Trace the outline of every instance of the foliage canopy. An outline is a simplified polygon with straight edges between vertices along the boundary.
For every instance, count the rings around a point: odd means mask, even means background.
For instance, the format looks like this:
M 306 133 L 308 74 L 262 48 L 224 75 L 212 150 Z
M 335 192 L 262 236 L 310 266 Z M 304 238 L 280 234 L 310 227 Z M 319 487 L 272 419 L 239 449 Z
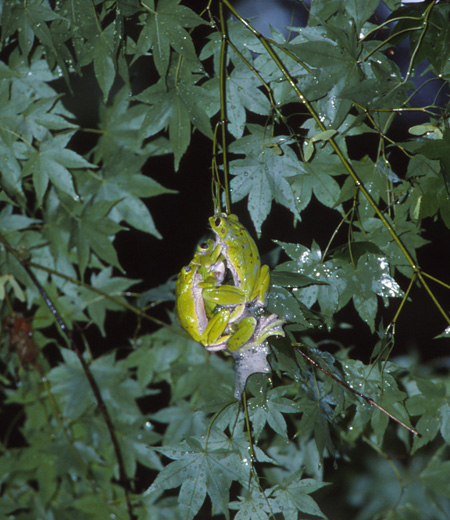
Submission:
M 0 280 L 2 432 L 0 458 L 0 517 L 20 520 L 233 518 L 247 520 L 314 518 L 396 519 L 450 518 L 450 412 L 448 358 L 433 353 L 437 341 L 408 350 L 394 342 L 399 328 L 406 328 L 412 299 L 434 308 L 439 329 L 429 334 L 449 342 L 448 280 L 420 268 L 427 229 L 438 228 L 442 243 L 448 240 L 450 224 L 450 140 L 448 92 L 450 77 L 450 4 L 436 1 L 404 6 L 397 0 L 384 0 L 391 13 L 384 23 L 374 15 L 379 0 L 314 0 L 307 10 L 307 25 L 261 36 L 226 0 L 201 4 L 198 12 L 179 0 L 8 0 L 1 4 L 0 119 Z M 270 340 L 272 377 L 252 375 L 243 404 L 233 399 L 233 367 L 229 356 L 208 353 L 183 333 L 173 316 L 174 277 L 146 291 L 132 292 L 139 280 L 125 276 L 114 239 L 133 229 L 160 239 L 155 254 L 187 258 L 180 246 L 170 252 L 156 225 L 167 211 L 178 212 L 179 221 L 188 220 L 176 203 L 178 195 L 153 170 L 162 156 L 170 156 L 178 176 L 188 175 L 186 157 L 200 134 L 210 150 L 211 170 L 200 174 L 203 186 L 220 179 L 225 202 L 247 209 L 257 235 L 272 240 L 280 238 L 265 231 L 279 205 L 289 218 L 291 240 L 276 240 L 276 249 L 268 254 L 273 270 L 269 309 L 287 320 L 286 338 Z M 310 207 L 321 208 L 334 224 L 325 242 L 302 243 L 296 230 Z M 70 111 L 66 99 L 79 96 L 74 84 L 90 87 L 99 111 L 95 129 L 79 126 L 82 98 Z M 349 322 L 366 324 L 369 340 L 362 360 L 351 351 L 357 339 L 336 340 Z M 430 80 L 445 94 L 418 107 L 420 66 L 426 59 Z M 342 380 L 420 434 L 415 436 L 367 401 L 343 387 Z M 115 343 L 113 322 L 132 323 L 133 330 L 126 342 Z M 408 66 L 402 71 L 391 57 L 405 41 L 409 46 Z M 168 207 L 151 215 L 148 199 L 165 195 Z M 293 347 L 298 346 L 334 377 L 322 373 Z M 406 119 L 409 133 L 400 139 L 391 129 Z M 212 191 L 217 205 L 223 194 Z M 99 353 L 96 343 L 108 346 Z

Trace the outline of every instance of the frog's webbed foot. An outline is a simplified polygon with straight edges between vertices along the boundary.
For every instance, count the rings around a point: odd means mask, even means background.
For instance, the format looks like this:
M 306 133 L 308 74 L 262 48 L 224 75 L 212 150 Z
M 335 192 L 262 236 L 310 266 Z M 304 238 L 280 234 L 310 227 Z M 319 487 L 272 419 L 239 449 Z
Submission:
M 265 341 L 268 337 L 273 336 L 280 336 L 284 337 L 285 335 L 283 328 L 282 328 L 286 320 L 279 318 L 277 314 L 272 314 L 267 316 L 261 316 L 258 321 L 252 340 L 253 343 L 257 345 Z

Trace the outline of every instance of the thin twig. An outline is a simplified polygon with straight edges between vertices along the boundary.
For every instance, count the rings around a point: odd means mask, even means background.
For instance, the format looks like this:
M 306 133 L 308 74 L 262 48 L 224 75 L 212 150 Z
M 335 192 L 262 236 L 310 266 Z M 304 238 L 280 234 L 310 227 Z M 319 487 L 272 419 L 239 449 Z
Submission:
M 295 350 L 311 363 L 311 364 L 317 368 L 336 382 L 349 390 L 359 397 L 366 401 L 369 404 L 377 408 L 393 420 L 408 430 L 415 435 L 420 437 L 420 435 L 414 428 L 410 427 L 390 413 L 372 399 L 359 392 L 323 368 L 313 359 L 302 351 L 299 347 L 294 344 L 291 344 Z
M 227 213 L 231 213 L 231 206 L 229 182 L 229 177 L 227 153 L 227 144 L 226 140 L 227 122 L 226 83 L 227 75 L 226 67 L 227 47 L 228 43 L 227 30 L 223 12 L 223 6 L 221 2 L 219 5 L 220 20 L 222 41 L 221 43 L 220 64 L 220 111 L 221 125 L 222 147 L 223 164 L 225 204 Z

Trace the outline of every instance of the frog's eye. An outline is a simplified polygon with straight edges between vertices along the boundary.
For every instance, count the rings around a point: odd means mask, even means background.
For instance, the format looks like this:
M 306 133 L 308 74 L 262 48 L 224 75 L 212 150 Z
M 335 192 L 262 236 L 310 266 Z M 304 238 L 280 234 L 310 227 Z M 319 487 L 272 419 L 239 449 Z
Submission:
M 192 269 L 192 267 L 188 265 L 189 266 L 186 266 L 184 267 L 185 273 L 189 273 Z
M 209 246 L 207 242 L 203 242 L 198 245 L 198 249 L 201 250 L 205 251 L 208 250 Z
M 217 226 L 221 225 L 222 219 L 219 217 L 214 220 L 216 221 L 214 221 L 216 226 L 219 227 Z

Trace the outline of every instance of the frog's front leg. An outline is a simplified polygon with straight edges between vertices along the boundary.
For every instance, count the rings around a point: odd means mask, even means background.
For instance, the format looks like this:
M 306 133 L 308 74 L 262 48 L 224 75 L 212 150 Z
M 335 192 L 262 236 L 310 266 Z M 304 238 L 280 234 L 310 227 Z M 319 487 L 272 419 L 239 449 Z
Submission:
M 231 285 L 214 285 L 213 281 L 210 277 L 200 284 L 203 289 L 203 298 L 207 306 L 220 305 L 234 308 L 231 315 L 231 321 L 233 322 L 241 318 L 245 311 L 247 305 L 259 307 L 265 307 L 270 285 L 270 274 L 268 266 L 265 265 L 261 267 L 252 292 L 248 296 L 242 288 Z
M 218 287 L 211 287 L 206 286 L 203 290 L 203 297 L 206 308 L 208 312 L 216 307 L 217 305 L 229 308 L 231 312 L 230 317 L 230 324 L 240 320 L 245 314 L 247 307 L 247 303 L 245 294 L 241 289 L 231 285 L 225 285 Z
M 213 286 L 207 282 L 199 285 L 203 288 L 203 297 L 205 301 L 218 305 L 227 306 L 229 307 L 246 303 L 246 298 L 244 293 L 241 289 L 231 285 Z

